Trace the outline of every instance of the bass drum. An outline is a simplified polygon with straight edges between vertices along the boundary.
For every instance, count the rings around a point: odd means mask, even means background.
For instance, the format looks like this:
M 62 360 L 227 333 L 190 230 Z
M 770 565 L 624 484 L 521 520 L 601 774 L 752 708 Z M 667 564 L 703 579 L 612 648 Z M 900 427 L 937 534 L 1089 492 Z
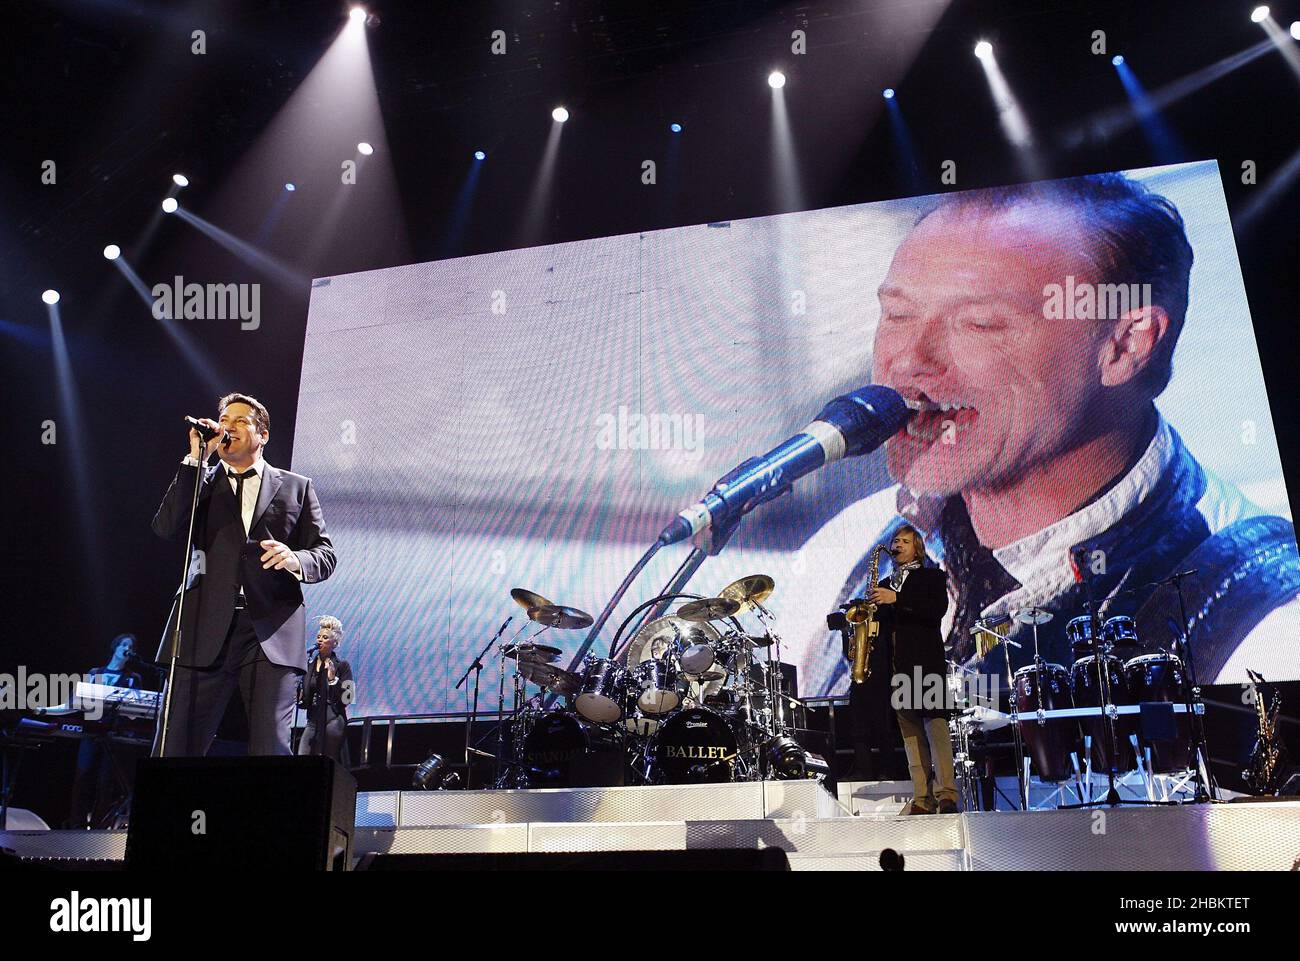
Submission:
M 577 717 L 567 711 L 551 711 L 537 717 L 522 743 L 522 764 L 524 781 L 531 787 L 568 787 L 574 784 L 574 765 L 588 752 L 587 735 Z
M 699 707 L 678 712 L 662 722 L 651 740 L 646 753 L 646 781 L 651 784 L 679 784 L 724 783 L 734 781 L 734 765 L 738 748 L 736 736 L 728 722 L 712 710 Z

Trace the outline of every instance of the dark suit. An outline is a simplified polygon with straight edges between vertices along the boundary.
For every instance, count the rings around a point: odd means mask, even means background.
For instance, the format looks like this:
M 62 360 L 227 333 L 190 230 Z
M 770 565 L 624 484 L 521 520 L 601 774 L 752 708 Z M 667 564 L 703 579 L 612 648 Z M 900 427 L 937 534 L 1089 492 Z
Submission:
M 940 626 L 948 605 L 947 576 L 941 569 L 922 567 L 908 570 L 893 604 L 880 605 L 881 635 L 889 637 L 893 666 L 894 701 L 912 781 L 915 803 L 923 810 L 933 810 L 936 802 L 957 802 L 953 756 L 947 722 L 947 664 Z M 880 580 L 881 586 L 892 588 L 892 578 Z
M 294 685 L 306 639 L 306 617 L 301 584 L 319 582 L 333 574 L 336 558 L 311 481 L 306 477 L 265 464 L 248 534 L 223 463 L 204 467 L 195 527 L 194 552 L 185 590 L 182 642 L 166 752 L 169 756 L 205 754 L 236 685 L 242 693 L 250 729 L 249 752 L 256 754 L 287 754 Z M 180 467 L 153 520 L 154 533 L 169 539 L 184 538 L 196 468 Z M 302 582 L 287 570 L 262 569 L 260 540 L 275 539 L 293 550 L 301 567 Z M 176 610 L 175 601 L 159 653 L 160 663 L 170 659 L 170 638 Z M 242 588 L 245 606 L 236 610 Z

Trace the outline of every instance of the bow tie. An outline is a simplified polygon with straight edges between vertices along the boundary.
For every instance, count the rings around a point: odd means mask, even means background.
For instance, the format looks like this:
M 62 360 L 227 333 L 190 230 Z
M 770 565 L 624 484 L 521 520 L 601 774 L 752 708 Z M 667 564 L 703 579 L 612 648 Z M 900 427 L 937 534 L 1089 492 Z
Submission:
M 241 474 L 227 468 L 226 473 L 229 478 L 233 480 L 243 480 L 256 475 L 257 471 L 253 468 L 250 468 Z

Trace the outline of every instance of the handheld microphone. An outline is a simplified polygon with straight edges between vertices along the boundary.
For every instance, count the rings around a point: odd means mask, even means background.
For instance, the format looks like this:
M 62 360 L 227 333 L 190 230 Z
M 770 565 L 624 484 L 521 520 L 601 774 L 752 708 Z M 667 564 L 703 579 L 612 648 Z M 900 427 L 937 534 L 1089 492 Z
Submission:
M 790 490 L 794 481 L 833 461 L 872 452 L 904 427 L 914 413 L 896 391 L 882 385 L 868 385 L 832 400 L 804 430 L 764 455 L 747 460 L 717 482 L 702 500 L 682 511 L 659 535 L 660 546 L 679 542 L 707 528 L 733 523 L 756 507 Z
M 221 437 L 221 444 L 224 446 L 229 446 L 231 439 L 229 432 L 224 430 L 219 432 L 203 424 L 195 418 L 187 415 L 183 419 L 190 427 L 200 433 L 201 438 L 205 443 L 219 436 Z

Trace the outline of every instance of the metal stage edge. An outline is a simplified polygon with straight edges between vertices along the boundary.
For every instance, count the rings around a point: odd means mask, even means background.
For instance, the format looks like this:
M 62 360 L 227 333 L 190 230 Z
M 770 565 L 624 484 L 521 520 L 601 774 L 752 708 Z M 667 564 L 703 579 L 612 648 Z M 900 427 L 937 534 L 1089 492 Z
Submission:
M 566 852 L 780 847 L 787 852 L 793 870 L 877 870 L 880 850 L 888 847 L 905 854 L 908 870 L 1290 870 L 1300 857 L 1300 802 L 1290 801 L 1109 809 L 971 813 L 907 817 L 897 814 L 902 784 L 860 785 L 878 802 L 856 816 L 814 782 L 767 782 L 709 785 L 538 790 L 361 793 L 358 798 L 354 857 L 372 852 L 390 854 Z M 122 860 L 125 854 L 126 831 L 0 831 L 0 846 L 26 858 Z M 847 797 L 863 795 L 848 785 Z

